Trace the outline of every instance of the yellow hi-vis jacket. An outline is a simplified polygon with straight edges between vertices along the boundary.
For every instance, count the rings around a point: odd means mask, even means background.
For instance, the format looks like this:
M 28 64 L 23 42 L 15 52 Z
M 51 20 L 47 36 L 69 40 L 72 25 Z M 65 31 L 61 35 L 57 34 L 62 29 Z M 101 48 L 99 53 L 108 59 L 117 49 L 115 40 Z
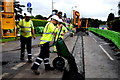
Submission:
M 57 32 L 55 41 L 57 41 L 58 37 L 61 38 L 59 37 L 64 38 L 62 34 L 66 33 L 67 32 L 68 32 L 67 28 L 64 26 L 62 26 L 61 30 L 60 30 Z M 59 27 L 59 26 L 58 25 L 58 27 Z M 60 31 L 61 31 L 61 32 L 60 33 Z
M 54 33 L 57 33 L 58 31 L 58 27 L 57 29 L 55 25 L 54 27 L 54 24 L 50 22 L 48 22 L 45 27 L 43 33 L 42 37 L 40 39 L 40 44 L 43 44 L 47 42 L 51 42 L 52 41 L 54 37 Z
M 23 20 L 22 18 L 22 21 L 21 19 L 17 26 L 17 28 L 21 30 L 21 36 L 26 37 L 32 37 L 32 29 L 34 29 L 33 23 L 30 19 L 27 23 L 24 18 Z

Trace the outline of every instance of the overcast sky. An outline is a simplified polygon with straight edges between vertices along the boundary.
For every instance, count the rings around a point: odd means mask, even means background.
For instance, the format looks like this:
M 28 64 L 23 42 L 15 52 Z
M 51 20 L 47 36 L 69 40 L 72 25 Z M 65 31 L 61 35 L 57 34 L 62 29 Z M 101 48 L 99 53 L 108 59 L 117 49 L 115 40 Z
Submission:
M 79 11 L 79 12 L 82 18 L 83 17 L 88 18 L 92 18 L 101 20 L 106 21 L 109 13 L 112 12 L 114 13 L 117 18 L 118 14 L 118 3 L 120 0 L 53 0 L 54 4 L 53 3 L 54 9 L 60 10 L 58 11 L 62 11 L 62 12 L 67 14 L 67 17 L 71 17 L 72 11 L 72 9 Z M 32 13 L 33 15 L 37 15 L 40 14 L 46 17 L 47 17 L 51 14 L 52 8 L 52 0 L 16 0 L 21 2 L 20 3 L 25 5 L 26 7 L 25 6 L 24 11 L 27 11 L 27 4 L 29 1 L 32 5 L 31 8 L 33 8 Z M 76 6 L 78 7 L 75 7 Z

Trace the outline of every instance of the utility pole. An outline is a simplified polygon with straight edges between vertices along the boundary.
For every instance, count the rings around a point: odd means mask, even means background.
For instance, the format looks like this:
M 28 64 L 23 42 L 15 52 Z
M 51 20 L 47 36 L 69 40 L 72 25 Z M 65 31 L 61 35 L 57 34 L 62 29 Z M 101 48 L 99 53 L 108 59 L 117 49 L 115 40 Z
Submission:
M 71 21 L 73 17 L 73 6 L 71 9 Z
M 77 6 L 72 6 L 71 11 L 71 21 L 73 25 L 73 12 L 74 8 L 77 8 Z
M 53 0 L 52 1 L 52 12 L 53 10 Z
M 120 18 L 120 0 L 118 3 L 118 15 Z

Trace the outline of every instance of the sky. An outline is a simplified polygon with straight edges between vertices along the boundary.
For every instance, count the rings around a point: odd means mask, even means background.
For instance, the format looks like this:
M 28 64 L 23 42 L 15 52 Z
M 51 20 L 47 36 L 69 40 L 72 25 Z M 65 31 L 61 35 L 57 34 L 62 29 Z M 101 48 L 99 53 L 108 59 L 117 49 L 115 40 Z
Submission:
M 118 17 L 118 3 L 120 0 L 53 0 L 53 9 L 57 9 L 58 11 L 62 11 L 62 12 L 67 14 L 67 17 L 71 18 L 72 16 L 72 10 L 76 10 L 79 11 L 81 19 L 82 18 L 89 18 L 98 19 L 104 21 L 106 21 L 109 14 L 109 13 L 113 12 L 111 13 L 114 13 L 115 16 Z M 32 13 L 35 17 L 35 15 L 39 15 L 39 14 L 45 17 L 48 17 L 52 12 L 52 0 L 16 0 L 21 2 L 19 3 L 22 4 L 26 6 L 26 7 L 22 9 L 25 11 L 27 11 L 27 4 L 29 1 L 32 5 L 31 8 L 33 8 Z

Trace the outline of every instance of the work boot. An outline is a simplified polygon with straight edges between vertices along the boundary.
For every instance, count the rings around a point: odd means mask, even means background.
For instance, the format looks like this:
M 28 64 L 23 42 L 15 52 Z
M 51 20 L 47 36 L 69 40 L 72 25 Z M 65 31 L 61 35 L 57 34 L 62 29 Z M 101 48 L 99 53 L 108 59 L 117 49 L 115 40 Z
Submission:
M 20 56 L 20 60 L 23 61 L 24 61 L 24 53 L 21 53 Z
M 30 55 L 32 54 L 28 55 L 28 63 L 32 63 L 32 55 Z
M 54 67 L 51 67 L 50 64 L 45 64 L 45 70 L 54 70 Z
M 39 75 L 41 73 L 37 70 L 35 70 L 31 68 L 31 70 L 32 70 L 34 74 Z
M 32 63 L 32 59 L 28 59 L 28 63 Z

